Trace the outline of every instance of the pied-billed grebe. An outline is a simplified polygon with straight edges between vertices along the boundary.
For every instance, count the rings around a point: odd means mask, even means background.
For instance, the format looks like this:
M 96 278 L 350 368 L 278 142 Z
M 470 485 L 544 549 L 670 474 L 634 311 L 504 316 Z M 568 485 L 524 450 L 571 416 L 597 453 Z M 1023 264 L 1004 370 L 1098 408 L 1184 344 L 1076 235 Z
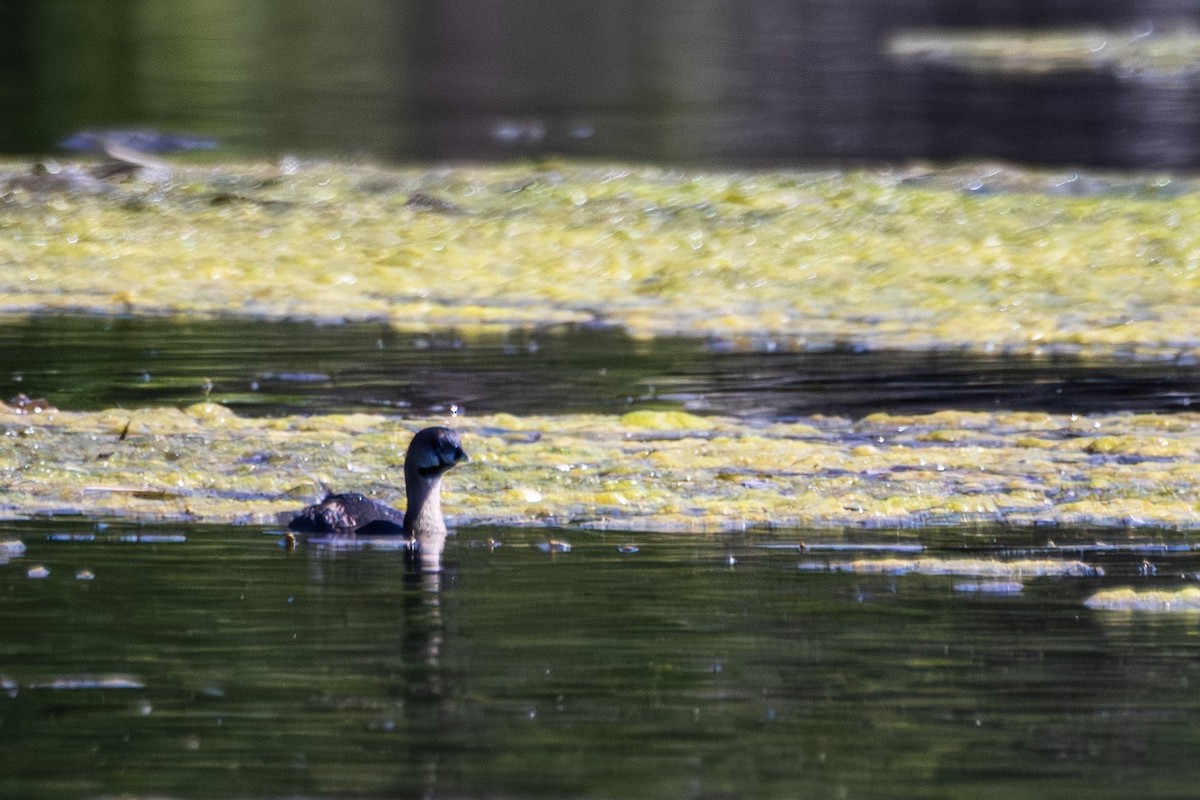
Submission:
M 430 427 L 416 433 L 409 446 L 404 465 L 408 509 L 404 513 L 357 493 L 329 494 L 320 502 L 304 509 L 289 522 L 290 530 L 304 533 L 385 535 L 404 534 L 409 538 L 411 546 L 423 549 L 434 547 L 439 550 L 447 532 L 441 508 L 440 495 L 443 474 L 460 462 L 468 460 L 458 433 L 446 427 Z

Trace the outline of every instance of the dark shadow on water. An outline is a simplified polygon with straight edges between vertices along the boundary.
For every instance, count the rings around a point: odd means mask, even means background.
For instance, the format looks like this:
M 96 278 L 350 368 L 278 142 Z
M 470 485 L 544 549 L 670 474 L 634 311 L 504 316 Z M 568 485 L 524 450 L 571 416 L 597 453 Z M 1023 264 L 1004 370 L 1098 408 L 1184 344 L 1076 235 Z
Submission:
M 975 410 L 1038 410 L 1071 413 L 1094 413 L 1121 410 L 1165 412 L 1187 410 L 1200 394 L 1200 365 L 1182 361 L 1093 361 L 1066 356 L 990 357 L 948 352 L 862 352 L 848 348 L 817 352 L 733 351 L 721 344 L 692 339 L 633 340 L 614 330 L 553 330 L 467 338 L 450 331 L 428 334 L 399 333 L 381 324 L 316 325 L 225 320 L 206 322 L 78 317 L 14 319 L 0 325 L 0 400 L 22 393 L 68 410 L 189 404 L 209 399 L 248 415 L 363 411 L 412 415 L 504 412 L 516 414 L 619 413 L 641 408 L 664 408 L 754 418 L 790 418 L 823 413 L 856 417 L 879 411 L 919 413 L 948 408 Z

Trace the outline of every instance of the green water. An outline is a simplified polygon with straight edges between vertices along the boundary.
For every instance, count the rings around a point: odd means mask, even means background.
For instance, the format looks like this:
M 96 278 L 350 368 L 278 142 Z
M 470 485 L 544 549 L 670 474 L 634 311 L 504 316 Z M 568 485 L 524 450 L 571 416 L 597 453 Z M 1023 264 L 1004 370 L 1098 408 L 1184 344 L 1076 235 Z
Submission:
M 0 567 L 0 795 L 7 797 L 694 797 L 1189 797 L 1197 779 L 1200 617 L 1137 617 L 1089 611 L 1081 599 L 1107 585 L 1177 585 L 1200 567 L 1195 550 L 1082 552 L 1106 577 L 1031 579 L 1019 593 L 981 594 L 956 590 L 956 577 L 862 575 L 797 568 L 872 553 L 871 545 L 915 547 L 918 540 L 882 531 L 825 541 L 807 532 L 714 537 L 486 528 L 461 530 L 450 542 L 442 575 L 415 575 L 396 549 L 285 548 L 259 528 L 161 526 L 96 528 L 93 522 L 57 521 L 0 523 L 0 538 L 21 538 L 28 550 Z M 1046 536 L 972 530 L 932 532 L 922 538 L 929 556 L 1038 554 Z M 1093 533 L 1057 530 L 1055 542 L 1095 542 Z M 545 552 L 547 536 L 570 542 L 571 552 Z

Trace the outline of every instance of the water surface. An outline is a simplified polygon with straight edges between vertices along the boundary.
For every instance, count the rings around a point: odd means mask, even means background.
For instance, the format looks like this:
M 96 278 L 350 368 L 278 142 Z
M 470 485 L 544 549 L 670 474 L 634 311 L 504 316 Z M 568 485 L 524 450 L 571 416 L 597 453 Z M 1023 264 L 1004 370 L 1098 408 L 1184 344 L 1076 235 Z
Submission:
M 878 532 L 840 537 L 803 531 L 712 537 L 477 528 L 451 537 L 443 575 L 412 575 L 396 550 L 287 550 L 259 528 L 100 525 L 88 521 L 0 522 L 0 537 L 24 540 L 27 552 L 1 566 L 0 742 L 6 757 L 0 795 L 11 797 L 177 796 L 750 797 L 1186 797 L 1196 785 L 1197 617 L 1142 617 L 1089 611 L 1082 598 L 1107 585 L 1171 586 L 1200 571 L 1200 555 L 1167 536 L 1147 537 L 1146 548 L 1095 552 L 1096 532 L 1055 530 L 1055 543 L 1089 545 L 1061 555 L 1104 568 L 1105 577 L 1031 579 L 1007 593 L 964 592 L 956 576 L 831 574 L 797 565 L 923 546 L 909 534 Z M 921 537 L 927 557 L 1057 557 L 1037 533 L 965 528 Z M 570 552 L 545 552 L 547 537 L 569 542 Z M 1138 577 L 1151 560 L 1158 575 Z
M 989 357 L 951 352 L 865 351 L 847 348 L 800 352 L 782 351 L 767 339 L 740 350 L 727 342 L 690 339 L 635 340 L 615 330 L 556 329 L 468 339 L 452 331 L 415 334 L 398 332 L 382 324 L 320 325 L 229 320 L 199 321 L 58 317 L 10 319 L 0 324 L 0 400 L 23 393 L 71 410 L 191 404 L 208 398 L 250 415 L 360 411 L 409 414 L 506 412 L 515 414 L 622 413 L 635 408 L 672 408 L 756 418 L 792 418 L 821 413 L 856 417 L 879 411 L 922 413 L 946 408 L 1100 413 L 1121 410 L 1170 412 L 1188 409 L 1200 392 L 1200 367 L 1190 361 L 1086 360 L 1065 355 Z
M 1174 0 L 1132 4 L 1006 4 L 895 0 L 888 2 L 616 3 L 395 3 L 367 0 L 333 6 L 312 0 L 181 0 L 168 4 L 100 0 L 0 1 L 0 39 L 7 55 L 0 67 L 0 86 L 12 109 L 0 134 L 0 151 L 46 151 L 81 127 L 147 125 L 219 137 L 229 152 L 273 153 L 281 149 L 400 158 L 449 159 L 557 154 L 642 160 L 742 162 L 983 157 L 1046 162 L 1185 168 L 1197 164 L 1196 84 L 1189 75 L 1113 75 L 1101 64 L 981 76 L 936 59 L 915 65 L 888 56 L 888 38 L 909 29 L 1109 30 L 1115 39 L 1157 35 L 1200 22 L 1195 5 Z
M 1176 588 L 1197 583 L 1200 553 L 1181 533 L 972 527 L 909 531 L 776 531 L 714 536 L 483 527 L 462 529 L 449 541 L 442 574 L 414 574 L 397 548 L 284 548 L 275 531 L 252 527 L 109 524 L 65 518 L 0 522 L 0 541 L 21 540 L 26 550 L 0 548 L 0 742 L 3 797 L 537 797 L 1187 797 L 1200 777 L 1195 761 L 1200 615 L 1119 614 L 1088 609 L 1083 600 L 1105 587 Z M 250 415 L 361 410 L 422 413 L 442 409 L 547 413 L 671 406 L 750 417 L 967 407 L 1176 410 L 1188 407 L 1197 388 L 1191 364 L 992 359 L 916 353 L 735 351 L 718 342 L 634 341 L 612 331 L 540 331 L 494 339 L 396 333 L 385 327 L 53 318 L 0 325 L 4 397 L 23 391 L 66 408 L 188 404 L 209 396 Z M 953 571 L 871 575 L 845 566 L 857 560 L 915 556 L 941 561 L 1081 560 L 1090 570 L 1057 577 L 992 580 Z

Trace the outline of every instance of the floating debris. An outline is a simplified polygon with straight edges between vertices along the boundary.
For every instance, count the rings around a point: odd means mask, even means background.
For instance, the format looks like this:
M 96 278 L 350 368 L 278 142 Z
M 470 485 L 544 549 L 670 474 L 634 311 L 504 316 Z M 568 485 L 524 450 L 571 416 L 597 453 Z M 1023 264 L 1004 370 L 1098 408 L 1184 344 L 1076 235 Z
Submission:
M 1013 595 L 1020 594 L 1024 587 L 1020 582 L 1008 581 L 986 581 L 984 582 L 963 582 L 957 583 L 953 586 L 955 592 L 997 595 Z
M 26 548 L 25 544 L 19 540 L 7 540 L 5 541 L 0 541 L 0 564 L 8 563 L 12 559 L 24 555 Z
M 8 401 L 7 407 L 16 414 L 29 414 L 52 413 L 58 411 L 51 403 L 44 398 L 30 398 L 22 392 Z
M 129 534 L 115 537 L 117 541 L 124 543 L 151 544 L 175 544 L 184 543 L 188 540 L 184 534 Z
M 883 552 L 906 553 L 919 553 L 924 552 L 924 546 L 918 543 L 810 543 L 803 542 L 799 543 L 769 543 L 757 545 L 760 549 L 777 550 L 789 550 L 811 552 L 829 551 L 838 552 Z
M 160 501 L 174 500 L 182 498 L 183 494 L 174 490 L 126 486 L 86 486 L 82 489 L 86 493 L 106 493 L 118 495 L 128 495 L 138 499 Z
M 624 554 L 633 554 L 639 552 L 639 547 L 635 545 L 631 544 L 627 544 L 623 545 L 619 545 L 617 548 L 618 552 Z
M 79 569 L 75 575 L 75 579 L 81 581 L 89 581 L 94 580 L 95 576 L 91 570 L 85 569 Z
M 1190 587 L 1177 590 L 1159 590 L 1137 591 L 1128 587 L 1118 589 L 1104 590 L 1096 593 L 1083 602 L 1086 607 L 1096 610 L 1114 611 L 1175 613 L 1180 612 L 1200 613 L 1200 588 Z
M 466 546 L 472 548 L 485 548 L 490 551 L 494 551 L 503 546 L 503 542 L 489 536 L 487 539 L 482 540 L 472 539 L 466 541 Z
M 122 674 L 100 675 L 83 674 L 58 676 L 47 681 L 29 683 L 26 688 L 37 689 L 67 690 L 106 689 L 145 689 L 145 683 L 134 676 Z
M 127 544 L 179 544 L 187 542 L 186 534 L 124 534 L 98 535 L 90 533 L 52 533 L 47 536 L 47 541 L 54 542 L 78 542 L 110 544 L 114 543 Z
M 328 536 L 302 537 L 303 543 L 311 547 L 328 551 L 354 551 L 365 550 L 392 551 L 409 550 L 411 546 L 410 540 L 404 536 L 392 535 L 384 536 L 344 535 L 326 535 Z M 287 537 L 281 537 L 281 541 Z
M 1078 544 L 1058 545 L 1051 544 L 1048 548 L 1032 548 L 1030 552 L 1039 551 L 1048 552 L 1097 553 L 1114 552 L 1140 554 L 1156 554 L 1185 553 L 1200 549 L 1200 543 L 1175 543 L 1141 542 L 1115 543 L 1103 542 Z
M 145 154 L 161 154 L 188 151 L 212 150 L 218 148 L 219 142 L 216 138 L 147 129 L 89 129 L 76 132 L 60 140 L 58 144 L 63 150 L 91 153 L 106 153 L 115 147 L 136 151 Z
M 537 544 L 538 549 L 547 553 L 563 553 L 570 552 L 572 548 L 571 544 L 567 542 L 559 540 L 549 540 Z
M 333 380 L 328 373 L 312 372 L 266 372 L 259 377 L 263 380 L 272 380 L 281 382 L 304 383 L 318 383 L 327 382 Z
M 898 559 L 862 559 L 853 561 L 833 562 L 808 561 L 798 564 L 799 569 L 807 571 L 851 572 L 861 574 L 903 575 L 908 574 L 937 575 L 959 575 L 995 578 L 1066 577 L 1095 577 L 1104 575 L 1103 568 L 1078 561 L 1042 560 L 1028 559 L 1009 561 L 963 558 L 940 559 L 936 558 Z
M 44 579 L 49 577 L 50 573 L 49 569 L 41 565 L 36 565 L 31 567 L 27 571 L 27 577 L 31 579 Z

